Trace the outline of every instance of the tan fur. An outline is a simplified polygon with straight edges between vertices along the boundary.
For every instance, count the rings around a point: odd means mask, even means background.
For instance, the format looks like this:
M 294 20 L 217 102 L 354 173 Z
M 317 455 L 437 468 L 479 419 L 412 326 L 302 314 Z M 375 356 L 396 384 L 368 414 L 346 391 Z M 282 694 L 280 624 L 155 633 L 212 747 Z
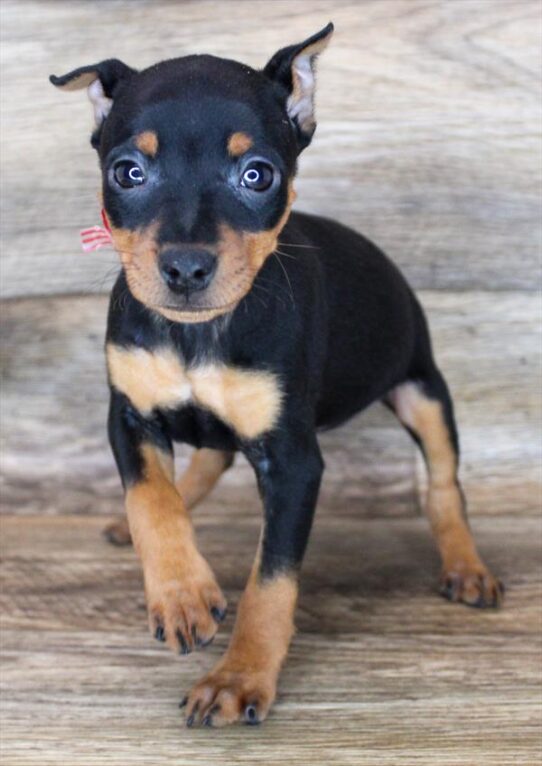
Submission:
M 98 74 L 95 70 L 90 72 L 83 73 L 78 76 L 73 78 L 63 85 L 55 86 L 66 92 L 82 89 L 91 85 L 98 77 Z
M 241 156 L 251 148 L 253 144 L 252 138 L 247 134 L 243 132 L 234 132 L 229 138 L 227 146 L 228 152 L 231 157 L 237 157 Z
M 139 134 L 135 138 L 135 145 L 142 153 L 153 158 L 155 157 L 158 151 L 159 144 L 158 143 L 158 137 L 154 131 L 147 130 Z
M 106 352 L 110 379 L 115 388 L 125 394 L 136 408 L 144 414 L 150 413 L 154 408 L 173 409 L 189 402 L 193 402 L 211 411 L 244 438 L 253 438 L 272 429 L 280 413 L 282 393 L 276 376 L 269 372 L 248 370 L 220 365 L 207 364 L 193 368 L 184 368 L 176 354 L 168 348 L 157 349 L 153 352 L 138 348 L 122 348 L 109 343 Z
M 291 184 L 288 190 L 288 199 L 286 209 L 274 228 L 258 232 L 238 232 L 226 226 L 222 225 L 219 247 L 219 254 L 223 259 L 232 263 L 232 268 L 239 259 L 241 264 L 245 267 L 250 277 L 250 286 L 254 277 L 270 254 L 275 250 L 278 244 L 278 237 L 290 215 L 291 208 L 297 195 Z M 243 258 L 237 257 L 240 252 Z
M 224 225 L 219 226 L 220 235 L 216 248 L 219 263 L 217 271 L 208 289 L 192 295 L 189 309 L 180 310 L 168 305 L 175 301 L 160 275 L 157 262 L 160 249 L 156 240 L 158 222 L 145 228 L 131 231 L 110 226 L 114 245 L 120 256 L 130 290 L 136 299 L 172 321 L 183 322 L 203 322 L 233 311 L 241 299 L 249 292 L 254 278 L 266 259 L 277 247 L 278 237 L 288 218 L 296 195 L 290 184 L 286 208 L 275 228 L 258 232 L 237 232 Z
M 416 384 L 408 383 L 395 389 L 390 395 L 390 399 L 401 421 L 421 438 L 429 470 L 429 486 L 427 502 L 427 512 L 442 558 L 444 571 L 461 574 L 478 573 L 484 575 L 487 571 L 477 552 L 473 538 L 465 518 L 462 498 L 457 477 L 457 461 L 449 436 L 440 402 L 427 398 Z
M 326 37 L 303 49 L 295 58 L 292 65 L 292 92 L 288 98 L 287 109 L 291 117 L 297 119 L 302 130 L 308 134 L 315 128 L 314 107 L 315 76 L 312 59 L 325 50 L 332 36 L 332 31 Z
M 164 298 L 166 291 L 160 276 L 157 263 L 158 247 L 156 240 L 158 225 L 155 223 L 144 229 L 131 230 L 115 228 L 108 219 L 114 246 L 118 253 L 125 272 L 129 288 L 134 297 L 144 304 L 151 307 L 161 302 Z
M 439 487 L 445 489 L 456 481 L 457 462 L 445 422 L 440 402 L 427 398 L 416 384 L 408 383 L 396 388 L 392 395 L 392 400 L 400 419 L 420 437 L 423 443 L 430 473 L 431 486 L 435 488 Z
M 179 480 L 176 485 L 188 509 L 192 509 L 211 492 L 220 477 L 233 463 L 233 454 L 225 451 L 203 448 L 194 451 L 189 465 Z
M 182 498 L 173 485 L 173 462 L 171 456 L 148 444 L 143 444 L 141 450 L 144 466 L 144 479 L 128 488 L 125 499 L 130 531 L 135 548 L 142 561 L 151 633 L 160 625 L 164 628 L 167 641 L 173 649 L 179 650 L 178 630 L 184 637 L 187 645 L 193 646 L 191 627 L 197 624 L 199 636 L 204 640 L 211 639 L 217 628 L 210 614 L 210 607 L 215 604 L 225 605 L 224 599 L 208 565 L 197 549 L 192 525 Z
M 112 99 L 105 95 L 105 92 L 97 70 L 89 72 L 82 73 L 64 84 L 55 86 L 67 92 L 87 88 L 87 94 L 93 108 L 95 122 L 96 126 L 100 126 L 111 110 L 113 102 Z
M 148 414 L 155 408 L 173 408 L 189 400 L 191 393 L 190 384 L 178 357 L 172 350 L 165 348 L 152 352 L 142 348 L 132 347 L 128 349 L 108 344 L 106 350 L 107 363 L 110 379 L 115 388 L 125 394 L 130 400 L 137 410 L 144 414 Z
M 282 395 L 275 376 L 269 372 L 244 370 L 220 366 L 207 366 L 188 371 L 193 387 L 193 397 L 195 402 L 210 410 L 220 419 L 232 427 L 234 431 L 244 438 L 252 439 L 272 429 L 280 414 Z
M 233 454 L 229 452 L 204 448 L 195 451 L 185 472 L 176 483 L 176 487 L 184 502 L 186 509 L 190 510 L 207 496 L 225 470 L 230 467 L 233 462 Z M 104 531 L 105 537 L 114 544 L 120 546 L 128 545 L 132 543 L 127 517 L 122 517 L 107 525 Z
M 211 712 L 213 726 L 220 726 L 237 721 L 248 704 L 255 705 L 260 721 L 265 718 L 275 698 L 279 672 L 286 656 L 294 630 L 294 614 L 298 590 L 296 579 L 288 574 L 279 574 L 269 581 L 261 581 L 258 574 L 260 558 L 258 554 L 245 590 L 240 601 L 235 625 L 228 649 L 210 673 L 201 680 L 191 691 L 187 706 L 187 716 L 194 715 L 200 723 L 207 714 Z
M 291 183 L 290 182 L 288 189 L 287 205 L 283 214 L 274 228 L 269 230 L 257 233 L 245 233 L 244 238 L 252 267 L 259 270 L 267 258 L 276 248 L 278 244 L 278 238 L 288 219 L 291 211 L 291 208 L 296 199 L 297 195 Z
M 154 306 L 155 310 L 170 321 L 186 323 L 194 323 L 207 322 L 213 319 L 233 311 L 239 302 L 238 300 L 234 300 L 228 303 L 222 304 L 218 307 L 205 309 L 199 308 L 188 311 L 183 311 Z
M 122 516 L 107 524 L 103 530 L 103 534 L 108 541 L 114 545 L 119 546 L 127 546 L 132 544 L 132 540 L 129 527 L 128 521 L 126 517 Z
M 277 248 L 279 235 L 287 221 L 296 197 L 296 193 L 291 183 L 288 192 L 287 206 L 275 227 L 259 232 L 238 232 L 223 224 L 219 228 L 220 235 L 217 250 L 219 261 L 219 268 L 205 300 L 210 303 L 216 301 L 220 308 L 209 310 L 201 310 L 186 312 L 160 310 L 162 314 L 172 321 L 192 322 L 197 321 L 206 321 L 233 310 L 238 303 L 249 291 L 256 275 L 268 256 Z M 219 298 L 215 299 L 216 294 Z
M 297 598 L 298 588 L 296 578 L 285 574 L 278 574 L 271 580 L 261 581 L 258 576 L 259 560 L 257 560 L 239 604 L 236 622 L 228 650 L 220 665 L 232 669 L 254 668 L 258 667 L 271 677 L 276 676 L 286 656 L 289 644 L 294 633 L 293 617 Z

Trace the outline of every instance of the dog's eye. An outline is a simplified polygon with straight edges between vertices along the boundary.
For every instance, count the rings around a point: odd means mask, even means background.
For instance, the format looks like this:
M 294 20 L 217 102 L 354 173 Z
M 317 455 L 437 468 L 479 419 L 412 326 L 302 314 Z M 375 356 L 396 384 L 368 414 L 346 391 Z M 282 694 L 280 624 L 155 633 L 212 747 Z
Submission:
M 253 161 L 244 170 L 241 179 L 242 186 L 255 191 L 263 191 L 269 188 L 272 184 L 274 175 L 272 166 L 262 161 Z
M 123 188 L 130 188 L 141 185 L 145 182 L 145 177 L 141 168 L 134 162 L 130 160 L 123 160 L 116 163 L 114 167 L 114 177 L 116 182 Z

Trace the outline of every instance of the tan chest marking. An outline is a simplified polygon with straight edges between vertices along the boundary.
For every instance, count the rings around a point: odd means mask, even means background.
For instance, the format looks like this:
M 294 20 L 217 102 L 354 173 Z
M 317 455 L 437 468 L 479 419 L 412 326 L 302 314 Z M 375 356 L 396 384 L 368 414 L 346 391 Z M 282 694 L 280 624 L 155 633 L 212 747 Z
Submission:
M 124 348 L 109 344 L 106 351 L 109 374 L 112 385 L 127 396 L 135 407 L 145 415 L 156 409 L 175 409 L 184 404 L 193 403 L 209 410 L 241 436 L 247 438 L 253 438 L 272 429 L 280 414 L 282 394 L 277 377 L 270 372 L 247 370 L 215 364 L 208 364 L 192 368 L 185 368 L 176 354 L 166 347 L 152 352 L 139 348 Z

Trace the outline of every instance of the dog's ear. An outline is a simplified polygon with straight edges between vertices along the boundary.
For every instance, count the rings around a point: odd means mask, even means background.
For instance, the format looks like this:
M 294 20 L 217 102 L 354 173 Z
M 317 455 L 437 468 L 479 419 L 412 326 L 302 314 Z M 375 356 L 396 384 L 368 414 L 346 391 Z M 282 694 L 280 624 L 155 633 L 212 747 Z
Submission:
M 93 107 L 96 128 L 99 129 L 110 111 L 115 97 L 120 87 L 138 72 L 119 60 L 115 59 L 109 59 L 96 64 L 81 67 L 61 76 L 50 75 L 50 83 L 63 90 L 69 91 L 87 88 L 87 93 Z
M 264 75 L 283 86 L 287 95 L 286 106 L 287 112 L 296 130 L 300 151 L 306 147 L 310 142 L 316 126 L 314 114 L 315 72 L 317 56 L 327 47 L 334 30 L 334 25 L 330 22 L 327 26 L 304 42 L 281 49 L 272 57 L 263 70 Z

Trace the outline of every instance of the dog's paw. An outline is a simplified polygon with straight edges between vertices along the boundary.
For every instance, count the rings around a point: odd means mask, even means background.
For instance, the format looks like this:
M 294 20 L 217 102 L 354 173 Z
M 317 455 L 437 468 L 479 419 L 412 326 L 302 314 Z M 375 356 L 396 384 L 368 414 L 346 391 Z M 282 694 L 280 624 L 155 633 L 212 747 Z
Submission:
M 225 619 L 227 603 L 207 562 L 197 553 L 193 553 L 189 559 L 180 559 L 180 563 L 174 568 L 178 571 L 146 571 L 146 590 L 150 629 L 152 634 L 157 640 L 165 642 L 176 652 L 187 654 L 194 650 L 209 645 L 215 636 L 219 623 Z
M 106 526 L 103 531 L 103 534 L 107 541 L 117 546 L 126 546 L 131 544 L 132 540 L 127 519 L 125 518 L 121 518 Z
M 276 695 L 276 679 L 272 674 L 248 669 L 231 669 L 225 664 L 216 668 L 193 687 L 188 696 L 183 699 L 180 706 L 186 708 L 186 723 L 188 727 L 197 726 L 220 727 L 240 721 L 250 725 L 260 724 L 267 716 Z
M 440 594 L 452 602 L 462 602 L 471 607 L 484 608 L 490 607 L 497 608 L 501 606 L 504 594 L 504 585 L 497 579 L 482 565 L 474 568 L 460 567 L 443 572 L 440 581 Z

